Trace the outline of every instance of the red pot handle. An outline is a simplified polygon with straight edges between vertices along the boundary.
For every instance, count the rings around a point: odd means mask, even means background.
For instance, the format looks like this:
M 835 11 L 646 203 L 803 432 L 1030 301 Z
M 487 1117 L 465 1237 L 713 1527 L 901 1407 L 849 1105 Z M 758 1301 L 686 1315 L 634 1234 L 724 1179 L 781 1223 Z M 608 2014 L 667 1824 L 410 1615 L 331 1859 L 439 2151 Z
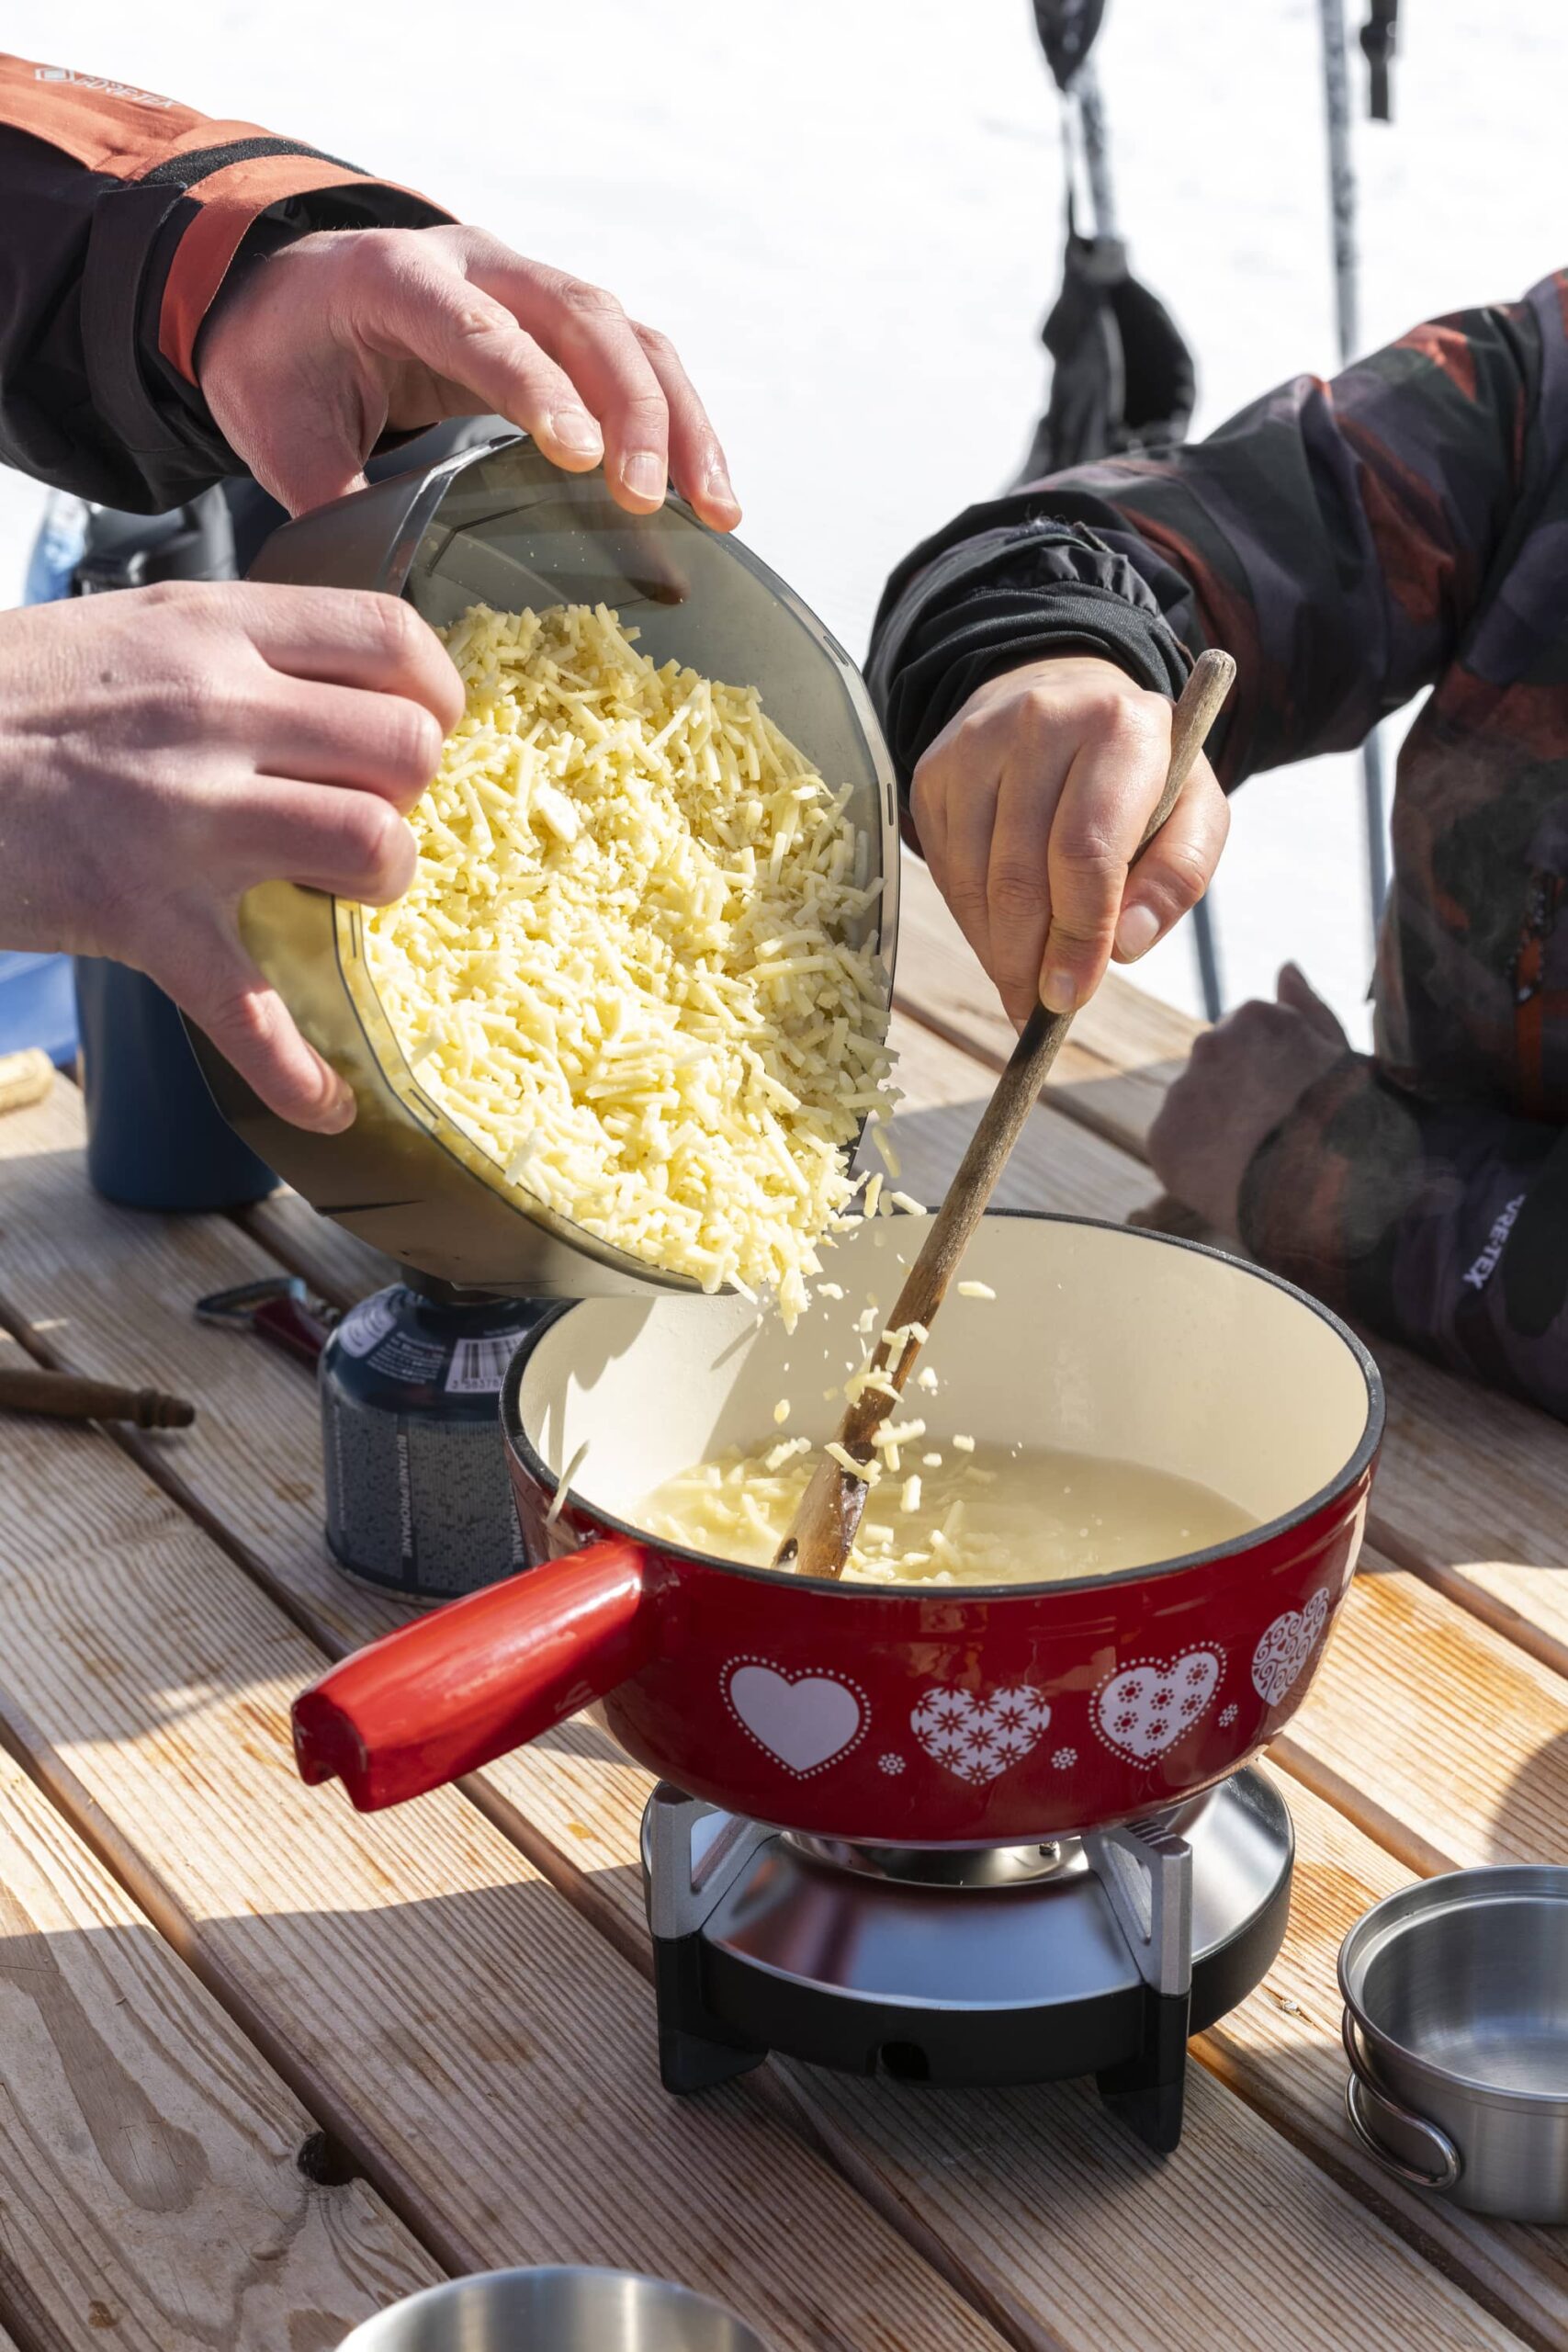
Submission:
M 310 1784 L 341 1777 L 355 1807 L 367 1812 L 402 1802 L 461 1777 L 556 1725 L 635 1672 L 655 1651 L 655 1613 L 645 1582 L 645 1555 L 631 1540 L 613 1537 L 468 1596 L 369 1644 L 300 1694 L 292 1709 L 295 1754 L 301 1777 Z

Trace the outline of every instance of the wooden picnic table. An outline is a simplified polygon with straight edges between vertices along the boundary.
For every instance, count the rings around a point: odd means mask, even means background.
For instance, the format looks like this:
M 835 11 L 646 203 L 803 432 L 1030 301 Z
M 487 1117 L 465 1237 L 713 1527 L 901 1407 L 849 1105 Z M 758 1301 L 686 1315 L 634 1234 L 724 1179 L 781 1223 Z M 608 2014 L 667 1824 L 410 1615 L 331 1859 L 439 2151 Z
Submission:
M 400 1613 L 336 1573 L 322 1544 L 317 1405 L 309 1377 L 245 1336 L 193 1321 L 197 1295 L 288 1266 L 342 1305 L 388 1279 L 387 1265 L 286 1194 L 236 1217 L 161 1219 L 111 1209 L 87 1189 L 77 1092 L 61 1080 L 44 1102 L 0 1119 L 0 1354 L 182 1391 L 199 1401 L 193 1430 L 160 1436 L 0 1418 L 0 2351 L 329 2352 L 364 2314 L 450 2272 L 556 2260 L 625 2266 L 682 2280 L 732 2303 L 779 2352 L 1464 2352 L 1568 2344 L 1568 2248 L 1549 2230 L 1486 2224 L 1396 2185 L 1361 2153 L 1345 2123 L 1334 1954 L 1356 1916 L 1411 1875 L 1483 1861 L 1568 1860 L 1568 1430 L 1380 1347 L 1393 1404 L 1366 1556 L 1310 1701 L 1270 1755 L 1300 1840 L 1292 1930 L 1263 1985 L 1194 2047 L 1182 2145 L 1157 2161 L 1108 2118 L 1089 2085 L 959 2095 L 771 2064 L 717 2092 L 678 2102 L 659 2087 L 637 1844 L 648 1780 L 586 1719 L 440 1794 L 374 1817 L 295 1778 L 287 1714 L 298 1688 Z M 1008 1203 L 1124 1217 L 1155 1195 L 1143 1141 L 1195 1024 L 1115 979 L 1082 1016 L 1005 1182 Z M 919 867 L 910 870 L 897 984 L 905 1186 L 937 1198 L 1012 1035 Z

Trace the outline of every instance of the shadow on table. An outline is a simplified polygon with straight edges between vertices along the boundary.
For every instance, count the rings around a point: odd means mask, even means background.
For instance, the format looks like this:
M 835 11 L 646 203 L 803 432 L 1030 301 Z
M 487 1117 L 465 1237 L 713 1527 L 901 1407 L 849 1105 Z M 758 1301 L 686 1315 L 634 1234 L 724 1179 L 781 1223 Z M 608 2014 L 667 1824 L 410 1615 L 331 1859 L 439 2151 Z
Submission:
M 1529 1757 L 1506 1788 L 1495 1809 L 1489 1860 L 1568 1865 L 1568 1730 L 1545 1742 Z

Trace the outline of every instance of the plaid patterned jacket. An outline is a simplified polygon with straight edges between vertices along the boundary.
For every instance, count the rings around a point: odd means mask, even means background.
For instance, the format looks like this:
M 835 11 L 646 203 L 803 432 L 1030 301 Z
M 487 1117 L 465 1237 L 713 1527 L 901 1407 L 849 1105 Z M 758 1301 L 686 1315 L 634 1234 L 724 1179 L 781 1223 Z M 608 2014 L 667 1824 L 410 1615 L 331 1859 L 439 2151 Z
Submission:
M 1393 809 L 1393 885 L 1377 954 L 1374 1055 L 1346 1055 L 1258 1150 L 1243 1189 L 1243 1238 L 1260 1258 L 1382 1331 L 1568 1417 L 1568 271 L 1544 281 L 1521 300 L 1428 322 L 1327 383 L 1303 377 L 1260 400 L 1206 440 L 1160 459 L 1097 463 L 972 511 L 914 553 L 888 583 L 869 668 L 903 776 L 980 679 L 1067 643 L 1110 656 L 1148 685 L 1173 690 L 1197 648 L 1213 641 L 1235 651 L 1241 676 L 1217 746 L 1222 782 L 1360 741 L 1375 721 L 1429 689 L 1402 752 Z

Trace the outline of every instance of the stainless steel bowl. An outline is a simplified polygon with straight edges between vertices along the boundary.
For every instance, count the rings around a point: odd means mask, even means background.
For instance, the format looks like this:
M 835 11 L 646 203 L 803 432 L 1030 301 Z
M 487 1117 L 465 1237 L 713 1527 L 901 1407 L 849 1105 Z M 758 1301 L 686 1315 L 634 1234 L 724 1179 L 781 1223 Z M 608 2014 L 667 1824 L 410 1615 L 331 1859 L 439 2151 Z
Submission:
M 1536 2222 L 1568 2222 L 1568 1868 L 1513 1866 L 1458 1871 L 1407 1887 L 1370 1910 L 1346 1938 L 1339 1957 L 1345 2041 L 1351 2069 L 1347 2096 L 1350 2123 L 1368 2148 L 1396 2176 L 1477 2212 Z
M 423 470 L 389 477 L 276 531 L 251 570 L 254 580 L 372 589 L 404 596 L 434 625 L 448 624 L 477 599 L 511 610 L 570 602 L 612 605 L 657 662 L 675 657 L 715 678 L 759 686 L 768 713 L 834 785 L 852 787 L 846 815 L 868 842 L 867 880 L 882 879 L 882 895 L 852 935 L 874 943 L 891 980 L 897 918 L 898 835 L 894 774 L 863 683 L 848 656 L 793 592 L 739 541 L 710 531 L 673 495 L 655 514 L 629 515 L 613 503 L 600 470 L 572 477 L 555 470 L 528 440 L 513 435 L 462 451 Z M 367 971 L 358 907 L 279 880 L 248 891 L 239 909 L 243 941 L 303 1032 L 355 1091 L 357 1119 L 343 1136 L 312 1136 L 273 1116 L 198 1031 L 191 1039 L 220 1109 L 259 1156 L 317 1208 L 413 1271 L 467 1292 L 566 1298 L 696 1289 L 690 1277 L 660 1272 L 527 1198 L 428 1094 L 399 1047 Z
M 762 2338 L 719 2305 L 680 2286 L 611 2269 L 560 2267 L 506 2270 L 469 2277 L 425 2290 L 362 2323 L 344 2341 L 339 2352 L 770 2352 Z

